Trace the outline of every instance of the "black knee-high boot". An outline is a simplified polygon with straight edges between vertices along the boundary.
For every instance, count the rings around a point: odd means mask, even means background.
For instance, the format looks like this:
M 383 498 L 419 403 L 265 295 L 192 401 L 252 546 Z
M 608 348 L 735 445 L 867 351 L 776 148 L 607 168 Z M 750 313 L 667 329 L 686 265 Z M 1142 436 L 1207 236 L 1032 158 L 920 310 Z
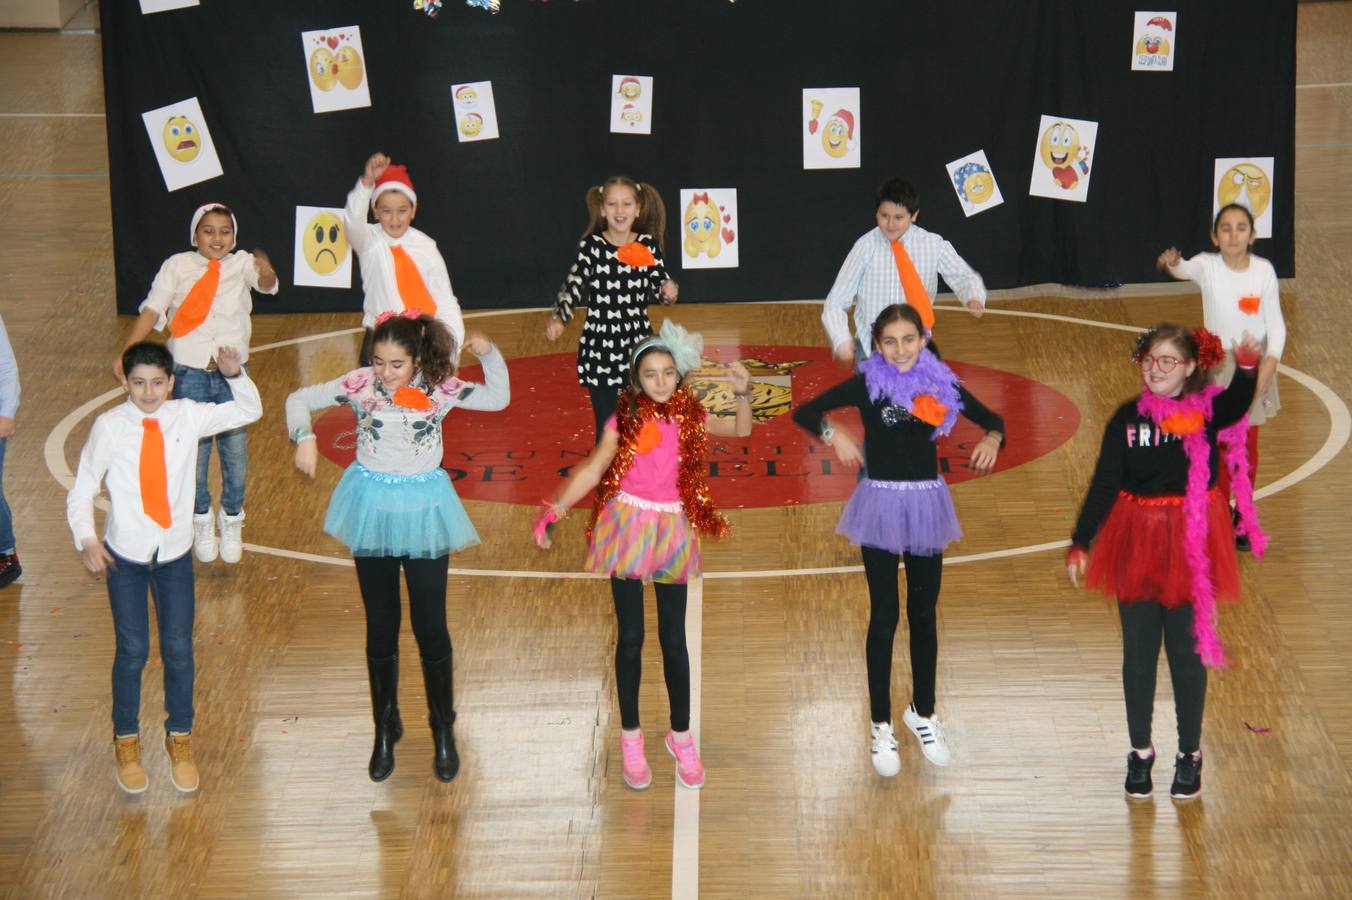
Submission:
M 379 782 L 387 779 L 395 767 L 394 744 L 401 739 L 403 731 L 397 702 L 398 654 L 387 658 L 379 659 L 368 656 L 368 671 L 375 727 L 374 745 L 368 768 L 369 776 L 374 781 Z
M 429 720 L 434 742 L 434 767 L 438 779 L 445 782 L 455 779 L 460 767 L 460 762 L 454 741 L 453 726 L 456 716 L 453 705 L 453 675 L 452 656 L 448 655 L 445 659 L 437 662 L 422 661 L 422 665 L 429 709 Z

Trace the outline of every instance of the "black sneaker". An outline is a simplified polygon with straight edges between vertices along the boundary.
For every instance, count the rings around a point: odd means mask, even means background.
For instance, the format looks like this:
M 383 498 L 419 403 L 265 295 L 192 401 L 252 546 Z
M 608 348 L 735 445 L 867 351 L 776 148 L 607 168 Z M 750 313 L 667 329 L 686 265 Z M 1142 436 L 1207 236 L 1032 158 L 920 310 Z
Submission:
M 1151 775 L 1151 771 L 1156 758 L 1154 754 L 1147 758 L 1141 758 L 1134 749 L 1127 757 L 1127 776 L 1125 784 L 1125 792 L 1128 797 L 1142 799 L 1151 796 L 1153 792 L 1153 785 Z
M 0 588 L 6 587 L 12 583 L 23 573 L 17 554 L 0 555 Z
M 1200 751 L 1195 754 L 1179 754 L 1176 759 L 1174 779 L 1170 791 L 1171 797 L 1176 800 L 1186 800 L 1194 798 L 1200 794 L 1202 787 L 1201 778 L 1202 756 Z
M 1236 531 L 1235 542 L 1236 549 L 1243 552 L 1251 552 L 1252 548 L 1250 539 L 1247 534 L 1240 534 Z M 1240 521 L 1240 517 L 1237 508 L 1232 508 L 1232 524 L 1237 528 Z

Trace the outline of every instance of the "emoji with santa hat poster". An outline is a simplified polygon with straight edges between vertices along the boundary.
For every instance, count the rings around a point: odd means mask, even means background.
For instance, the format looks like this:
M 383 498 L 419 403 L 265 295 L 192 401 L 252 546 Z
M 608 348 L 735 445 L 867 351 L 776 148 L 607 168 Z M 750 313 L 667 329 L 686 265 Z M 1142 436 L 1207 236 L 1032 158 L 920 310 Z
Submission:
M 860 88 L 844 88 L 803 89 L 802 111 L 803 169 L 857 168 L 861 166 L 861 139 L 859 108 Z
M 650 76 L 612 75 L 610 128 L 611 133 L 650 135 L 652 126 L 652 110 L 653 80 Z
M 498 139 L 499 134 L 493 90 L 491 81 L 472 82 L 451 85 L 453 112 L 456 124 L 458 141 L 462 143 Z

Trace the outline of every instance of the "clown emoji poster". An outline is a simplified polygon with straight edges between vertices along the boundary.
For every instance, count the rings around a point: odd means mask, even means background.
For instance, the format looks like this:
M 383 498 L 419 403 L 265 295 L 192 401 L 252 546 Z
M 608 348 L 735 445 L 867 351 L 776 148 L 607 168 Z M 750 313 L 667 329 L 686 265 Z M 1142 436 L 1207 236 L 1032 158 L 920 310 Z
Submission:
M 320 113 L 371 106 L 365 57 L 359 27 L 351 26 L 302 33 L 304 56 L 313 112 Z
M 454 117 L 458 141 L 462 143 L 500 138 L 491 81 L 453 84 L 451 90 Z
M 968 217 L 995 207 L 1003 203 L 1003 198 L 984 150 L 979 150 L 947 164 L 948 175 L 964 213 Z
M 293 281 L 295 285 L 345 289 L 351 287 L 352 254 L 347 239 L 343 209 L 305 206 L 297 206 L 295 218 L 295 248 L 293 260 Z
M 140 7 L 143 15 L 199 6 L 199 0 L 140 0 Z
M 1172 71 L 1175 64 L 1177 12 L 1146 12 L 1136 11 L 1132 37 L 1133 43 L 1131 69 L 1135 71 Z
M 1243 157 L 1239 158 L 1219 158 L 1215 160 L 1213 183 L 1213 220 L 1222 207 L 1234 203 L 1249 209 L 1254 218 L 1255 234 L 1257 238 L 1272 238 L 1272 216 L 1274 157 Z
M 1042 115 L 1035 149 L 1029 195 L 1053 199 L 1080 202 L 1086 202 L 1093 163 L 1093 149 L 1096 142 L 1098 122 Z
M 150 142 L 168 191 L 172 191 L 220 176 L 223 172 L 198 99 L 194 97 L 141 114 Z
M 803 169 L 861 168 L 861 155 L 860 88 L 843 88 L 804 89 L 802 93 L 802 117 Z
M 737 190 L 730 188 L 687 188 L 680 191 L 682 267 L 688 269 L 719 268 L 734 268 L 739 266 L 740 237 L 737 210 Z
M 626 75 L 612 75 L 610 102 L 610 132 L 622 134 L 651 134 L 652 116 L 653 79 L 648 76 Z

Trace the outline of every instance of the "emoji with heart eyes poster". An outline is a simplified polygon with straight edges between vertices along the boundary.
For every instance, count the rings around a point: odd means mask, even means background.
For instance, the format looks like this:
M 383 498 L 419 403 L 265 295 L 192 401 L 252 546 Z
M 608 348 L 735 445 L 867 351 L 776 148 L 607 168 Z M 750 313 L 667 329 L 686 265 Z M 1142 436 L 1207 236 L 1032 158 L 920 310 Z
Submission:
M 739 266 L 740 233 L 737 212 L 737 190 L 732 188 L 692 188 L 680 190 L 682 266 L 687 269 L 708 268 L 734 268 Z
M 306 70 L 314 113 L 321 113 L 371 106 L 365 58 L 359 27 L 350 26 L 302 33 Z

